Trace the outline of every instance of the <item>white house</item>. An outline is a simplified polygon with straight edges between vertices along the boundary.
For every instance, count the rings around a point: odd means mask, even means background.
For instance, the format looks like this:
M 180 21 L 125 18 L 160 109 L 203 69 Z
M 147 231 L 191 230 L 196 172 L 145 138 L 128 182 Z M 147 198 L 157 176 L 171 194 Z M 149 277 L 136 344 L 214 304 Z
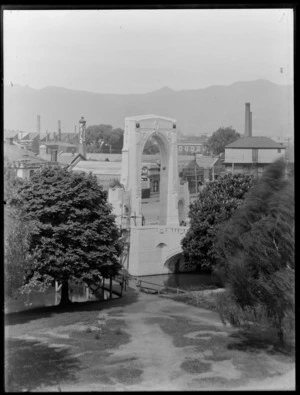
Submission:
M 264 167 L 280 158 L 285 158 L 285 153 L 286 147 L 279 143 L 277 143 L 267 137 L 253 136 L 248 137 L 243 137 L 225 147 L 225 159 L 224 161 L 226 172 L 241 172 L 252 173 L 256 175 L 262 174 Z

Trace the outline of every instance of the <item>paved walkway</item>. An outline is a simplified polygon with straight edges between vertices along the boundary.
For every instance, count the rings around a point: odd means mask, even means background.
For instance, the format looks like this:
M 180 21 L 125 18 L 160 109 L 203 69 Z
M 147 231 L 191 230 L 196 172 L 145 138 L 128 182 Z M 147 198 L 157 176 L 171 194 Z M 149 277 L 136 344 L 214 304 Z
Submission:
M 137 300 L 132 303 L 121 305 L 116 301 L 108 302 L 106 306 L 99 314 L 99 318 L 109 325 L 109 320 L 119 320 L 122 325 L 122 330 L 131 335 L 130 341 L 110 350 L 104 364 L 99 359 L 99 378 L 87 381 L 78 379 L 73 382 L 58 383 L 61 391 L 126 391 L 213 390 L 237 390 L 278 389 L 293 390 L 295 386 L 295 373 L 294 364 L 291 358 L 269 353 L 263 349 L 254 350 L 243 349 L 243 342 L 235 329 L 223 325 L 216 313 L 154 295 L 139 293 Z M 57 391 L 58 385 L 39 388 L 43 391 Z M 103 377 L 110 377 L 107 382 L 103 382 Z M 78 313 L 78 324 L 80 324 L 80 313 Z M 136 289 L 128 292 L 137 293 Z M 39 337 L 36 332 L 35 339 Z

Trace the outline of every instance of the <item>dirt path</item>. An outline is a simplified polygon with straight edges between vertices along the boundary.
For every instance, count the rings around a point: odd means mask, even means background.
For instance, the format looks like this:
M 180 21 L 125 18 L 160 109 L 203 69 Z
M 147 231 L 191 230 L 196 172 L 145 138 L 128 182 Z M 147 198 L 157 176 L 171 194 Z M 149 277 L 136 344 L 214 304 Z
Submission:
M 120 307 L 116 301 L 95 315 L 95 326 L 90 325 L 91 331 L 97 328 L 97 322 L 109 326 L 111 322 L 129 337 L 121 345 L 110 348 L 105 355 L 93 348 L 80 350 L 78 343 L 67 343 L 73 334 L 86 329 L 87 325 L 81 321 L 80 312 L 77 317 L 77 323 L 71 329 L 69 324 L 47 329 L 42 326 L 33 333 L 30 333 L 31 339 L 47 342 L 61 349 L 65 345 L 76 358 L 80 359 L 83 364 L 71 380 L 62 379 L 53 385 L 41 385 L 34 390 L 52 391 L 88 391 L 203 390 L 258 389 L 282 389 L 291 390 L 295 389 L 295 374 L 293 358 L 264 349 L 250 350 L 243 338 L 239 337 L 239 332 L 232 328 L 224 326 L 216 313 L 154 295 L 147 295 L 140 293 L 136 301 Z M 20 339 L 25 327 L 18 325 L 9 327 L 11 337 Z

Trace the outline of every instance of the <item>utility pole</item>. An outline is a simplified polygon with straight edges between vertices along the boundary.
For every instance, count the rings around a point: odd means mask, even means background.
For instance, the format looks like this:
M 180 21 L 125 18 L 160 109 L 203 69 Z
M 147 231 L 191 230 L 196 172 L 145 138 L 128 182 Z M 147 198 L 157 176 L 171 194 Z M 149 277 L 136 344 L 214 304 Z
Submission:
M 198 190 L 197 175 L 197 166 L 196 157 L 196 153 L 194 153 L 195 161 L 195 185 L 196 195 L 197 197 Z

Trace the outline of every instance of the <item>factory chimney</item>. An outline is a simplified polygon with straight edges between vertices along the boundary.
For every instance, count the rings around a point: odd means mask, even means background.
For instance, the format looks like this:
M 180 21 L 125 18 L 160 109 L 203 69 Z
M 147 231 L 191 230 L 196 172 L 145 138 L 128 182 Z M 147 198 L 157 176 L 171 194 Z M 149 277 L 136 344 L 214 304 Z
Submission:
M 61 122 L 62 121 L 58 120 L 58 141 L 61 141 Z
M 37 133 L 40 133 L 41 131 L 41 122 L 40 115 L 37 115 Z
M 83 116 L 81 118 L 79 121 L 79 153 L 86 158 L 86 121 Z
M 246 102 L 248 103 L 245 103 L 245 131 L 244 136 L 247 137 L 251 137 L 252 135 L 252 113 L 250 110 L 250 103 Z

